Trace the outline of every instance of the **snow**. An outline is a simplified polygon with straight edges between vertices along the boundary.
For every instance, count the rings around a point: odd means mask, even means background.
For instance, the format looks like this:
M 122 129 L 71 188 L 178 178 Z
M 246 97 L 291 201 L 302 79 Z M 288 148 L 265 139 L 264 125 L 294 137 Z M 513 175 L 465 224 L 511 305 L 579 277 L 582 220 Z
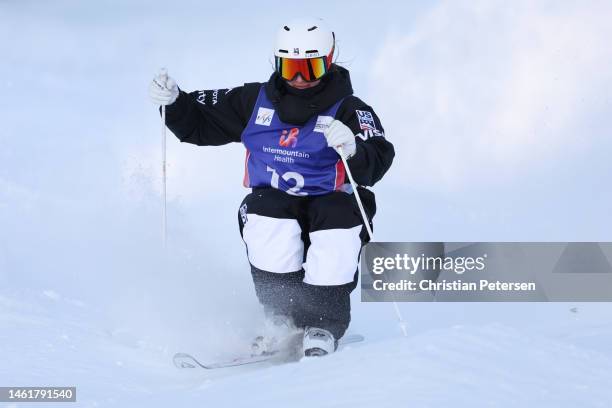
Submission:
M 347 407 L 368 406 L 395 407 L 408 405 L 469 407 L 473 406 L 606 407 L 611 402 L 612 342 L 612 318 L 602 319 L 600 304 L 582 305 L 575 313 L 565 307 L 549 308 L 547 320 L 534 321 L 525 315 L 523 324 L 512 324 L 511 319 L 501 320 L 478 323 L 468 317 L 461 320 L 467 324 L 442 323 L 441 327 L 409 331 L 409 337 L 402 337 L 393 325 L 357 322 L 352 327 L 353 332 L 386 331 L 384 337 L 349 345 L 334 355 L 280 365 L 264 364 L 215 370 L 178 370 L 172 365 L 171 356 L 178 351 L 189 351 L 210 362 L 228 355 L 241 347 L 202 347 L 171 345 L 161 337 L 151 338 L 136 330 L 114 327 L 95 311 L 64 298 L 50 299 L 45 292 L 3 291 L 0 297 L 0 383 L 14 385 L 77 385 L 78 406 L 191 406 L 196 405 L 246 407 L 285 407 L 289 400 L 292 407 Z M 248 335 L 239 340 L 244 350 L 248 345 Z M 546 305 L 533 304 L 532 308 L 539 309 Z
M 236 223 L 236 210 L 245 192 L 240 186 L 244 150 L 239 146 L 203 150 L 168 139 L 169 247 L 164 253 L 160 237 L 159 118 L 146 97 L 146 87 L 157 67 L 166 66 L 185 88 L 228 86 L 267 78 L 270 68 L 266 55 L 273 29 L 254 35 L 249 21 L 256 15 L 261 26 L 271 27 L 282 17 L 257 3 L 241 3 L 242 15 L 233 8 L 193 1 L 171 7 L 165 2 L 76 2 L 61 0 L 54 2 L 2 2 L 0 6 L 0 73 L 3 104 L 0 117 L 0 386 L 77 386 L 78 406 L 342 407 L 515 407 L 608 407 L 612 401 L 612 304 L 461 304 L 400 304 L 408 329 L 408 338 L 402 337 L 391 304 L 360 304 L 358 291 L 354 293 L 351 331 L 367 338 L 329 357 L 281 365 L 266 364 L 211 371 L 175 369 L 170 358 L 176 351 L 191 352 L 208 362 L 247 352 L 249 341 L 263 326 L 262 312 L 256 301 Z M 609 187 L 599 179 L 581 184 L 593 170 L 589 154 L 583 178 L 563 179 L 560 219 L 529 217 L 535 204 L 542 213 L 550 211 L 551 197 L 543 182 L 520 191 L 524 179 L 511 179 L 490 193 L 491 184 L 476 182 L 463 201 L 452 195 L 423 194 L 411 189 L 396 191 L 393 184 L 413 169 L 410 160 L 397 163 L 395 172 L 377 186 L 380 202 L 376 223 L 379 240 L 464 237 L 468 234 L 509 240 L 508 227 L 514 239 L 565 239 L 578 233 L 585 239 L 609 239 Z M 359 8 L 326 6 L 346 38 L 361 38 L 364 42 L 343 41 L 344 55 L 362 55 L 355 51 L 361 43 L 368 56 L 384 31 L 364 39 Z M 601 119 L 578 133 L 589 147 L 598 151 L 597 174 L 609 175 L 609 151 L 587 136 L 609 123 Z M 389 2 L 378 8 L 368 3 L 369 12 L 403 27 L 407 17 L 419 18 Z M 358 59 L 351 68 L 356 89 L 368 89 L 366 59 Z M 501 188 L 506 196 L 536 197 L 514 212 L 515 201 L 508 200 L 501 212 L 495 200 Z M 536 180 L 547 179 L 560 164 L 572 173 L 574 168 L 566 158 L 546 164 Z M 232 19 L 240 20 L 220 45 L 203 37 L 226 32 Z M 229 63 L 237 55 L 254 63 L 245 74 L 243 64 Z M 595 205 L 583 199 L 595 190 L 601 192 Z M 410 219 L 410 231 L 397 227 L 397 219 Z M 404 141 L 397 153 L 419 151 Z M 384 106 L 382 99 L 374 105 L 383 112 L 402 105 Z M 570 210 L 587 218 L 566 216 Z M 586 111 L 590 101 L 578 98 Z

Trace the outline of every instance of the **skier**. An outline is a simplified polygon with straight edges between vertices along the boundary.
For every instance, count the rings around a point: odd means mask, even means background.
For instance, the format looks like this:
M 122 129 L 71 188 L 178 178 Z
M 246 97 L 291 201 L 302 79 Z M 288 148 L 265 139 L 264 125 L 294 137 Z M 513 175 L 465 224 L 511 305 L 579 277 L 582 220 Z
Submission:
M 181 141 L 202 146 L 215 146 L 240 141 L 246 148 L 244 186 L 252 189 L 240 205 L 238 213 L 239 230 L 245 244 L 256 294 L 267 315 L 276 321 L 290 320 L 297 328 L 303 329 L 304 356 L 318 356 L 334 352 L 350 321 L 350 294 L 357 284 L 359 253 L 369 239 L 340 155 L 344 155 L 359 189 L 370 222 L 375 213 L 374 194 L 363 186 L 371 186 L 381 179 L 391 165 L 394 157 L 394 146 L 385 139 L 383 127 L 372 108 L 354 96 L 348 70 L 334 63 L 335 35 L 321 19 L 295 19 L 279 28 L 274 51 L 276 69 L 266 83 L 249 83 L 230 89 L 205 90 L 187 93 L 179 89 L 174 79 L 160 72 L 151 82 L 149 92 L 153 103 L 166 106 L 166 125 Z

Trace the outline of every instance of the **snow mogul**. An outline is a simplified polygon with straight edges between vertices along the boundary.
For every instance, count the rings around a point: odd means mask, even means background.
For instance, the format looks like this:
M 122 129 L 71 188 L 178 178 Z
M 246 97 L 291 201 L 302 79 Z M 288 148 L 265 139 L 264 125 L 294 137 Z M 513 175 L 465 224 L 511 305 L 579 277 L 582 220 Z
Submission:
M 230 89 L 205 90 L 188 93 L 178 87 L 176 81 L 164 73 L 157 74 L 150 85 L 150 97 L 154 103 L 166 106 L 166 125 L 181 141 L 201 146 L 216 146 L 238 141 L 246 147 L 244 186 L 252 190 L 239 205 L 238 216 L 239 230 L 245 244 L 256 294 L 271 322 L 289 322 L 303 332 L 303 351 L 305 356 L 320 356 L 334 352 L 350 321 L 350 294 L 356 287 L 358 276 L 358 260 L 362 246 L 369 240 L 368 230 L 376 210 L 374 194 L 365 186 L 372 186 L 381 179 L 391 166 L 394 156 L 394 146 L 385 139 L 382 124 L 372 108 L 354 95 L 348 70 L 334 63 L 335 35 L 321 19 L 296 19 L 279 27 L 274 50 L 275 69 L 268 81 L 263 83 L 249 83 Z M 365 210 L 368 226 L 361 213 L 344 164 L 349 166 Z M 265 350 L 267 340 L 260 336 L 254 344 L 254 349 Z

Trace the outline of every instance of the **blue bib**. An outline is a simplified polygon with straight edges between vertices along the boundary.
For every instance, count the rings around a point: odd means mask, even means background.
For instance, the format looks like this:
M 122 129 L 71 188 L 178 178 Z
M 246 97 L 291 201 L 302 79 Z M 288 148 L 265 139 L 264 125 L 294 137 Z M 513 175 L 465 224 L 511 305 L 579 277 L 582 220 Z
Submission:
M 335 103 L 332 107 L 314 116 L 301 126 L 286 123 L 281 121 L 271 102 L 267 97 L 262 85 L 250 119 L 240 138 L 247 149 L 244 182 L 245 187 L 273 187 L 294 195 L 300 196 L 325 194 L 340 189 L 345 179 L 345 170 L 342 162 L 336 151 L 328 146 L 323 132 L 335 117 L 337 110 L 343 99 Z

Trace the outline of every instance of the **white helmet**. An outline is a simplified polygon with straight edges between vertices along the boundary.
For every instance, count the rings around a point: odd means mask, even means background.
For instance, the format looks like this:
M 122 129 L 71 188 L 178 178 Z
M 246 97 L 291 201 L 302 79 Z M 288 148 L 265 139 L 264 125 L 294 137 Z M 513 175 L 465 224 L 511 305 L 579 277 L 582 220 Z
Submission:
M 296 59 L 326 57 L 331 61 L 335 43 L 335 37 L 333 32 L 325 23 L 321 18 L 298 18 L 290 21 L 278 29 L 274 54 L 277 57 Z

